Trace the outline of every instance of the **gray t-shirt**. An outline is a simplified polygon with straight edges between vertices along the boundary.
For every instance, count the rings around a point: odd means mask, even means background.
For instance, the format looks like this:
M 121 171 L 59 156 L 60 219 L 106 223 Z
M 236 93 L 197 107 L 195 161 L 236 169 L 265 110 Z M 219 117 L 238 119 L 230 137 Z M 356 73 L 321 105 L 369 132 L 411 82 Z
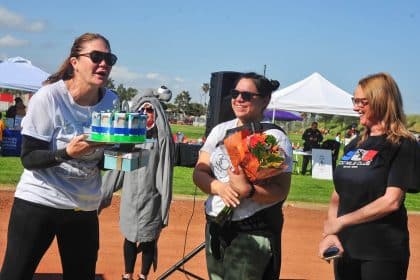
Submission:
M 200 151 L 207 152 L 210 156 L 210 166 L 215 178 L 223 182 L 229 182 L 228 172 L 228 168 L 232 165 L 226 150 L 223 145 L 218 145 L 218 143 L 224 139 L 227 130 L 237 127 L 238 118 L 217 125 L 213 128 Z M 251 216 L 258 211 L 268 207 L 274 204 L 261 204 L 256 202 L 251 199 L 243 199 L 240 204 L 235 210 L 233 215 L 232 220 L 241 220 Z M 286 156 L 285 163 L 288 166 L 284 172 L 289 173 L 292 171 L 292 147 L 288 138 L 281 130 L 275 129 L 270 129 L 264 132 L 264 133 L 272 135 L 275 137 L 279 145 L 284 151 Z M 205 205 L 206 213 L 211 216 L 216 216 L 223 208 L 225 206 L 220 196 L 216 195 L 209 195 Z
M 98 148 L 95 152 L 77 159 L 70 160 L 49 168 L 30 170 L 25 169 L 17 186 L 15 197 L 43 205 L 61 209 L 78 209 L 88 211 L 97 209 L 101 196 L 101 174 L 97 165 L 103 155 L 103 148 Z M 55 83 L 42 87 L 30 100 L 27 113 L 22 122 L 22 135 L 30 136 L 50 143 L 52 151 L 65 148 L 72 138 L 89 131 L 91 123 L 91 114 L 94 110 L 98 112 L 113 109 L 114 100 L 118 98 L 112 91 L 106 90 L 104 95 L 100 102 L 93 106 L 81 106 L 75 103 L 64 82 L 61 80 Z

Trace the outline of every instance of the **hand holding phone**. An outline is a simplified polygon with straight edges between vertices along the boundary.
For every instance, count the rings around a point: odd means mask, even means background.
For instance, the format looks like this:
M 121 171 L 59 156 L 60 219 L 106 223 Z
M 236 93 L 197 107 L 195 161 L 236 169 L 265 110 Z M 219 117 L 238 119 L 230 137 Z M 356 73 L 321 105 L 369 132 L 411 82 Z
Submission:
M 329 261 L 329 260 L 341 257 L 341 254 L 339 254 L 339 250 L 336 246 L 332 246 L 328 248 L 323 252 L 323 259 L 327 261 Z

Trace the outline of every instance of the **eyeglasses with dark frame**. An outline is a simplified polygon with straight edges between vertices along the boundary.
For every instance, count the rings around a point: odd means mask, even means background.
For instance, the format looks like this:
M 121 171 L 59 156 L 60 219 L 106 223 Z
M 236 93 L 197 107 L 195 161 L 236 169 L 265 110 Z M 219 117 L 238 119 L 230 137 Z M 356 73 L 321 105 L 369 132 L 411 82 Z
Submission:
M 140 111 L 140 113 L 144 114 L 145 113 L 154 113 L 154 109 L 150 107 L 146 108 L 142 108 Z
M 368 99 L 366 98 L 357 98 L 351 97 L 353 105 L 360 106 L 362 106 L 363 107 L 368 105 L 369 103 Z
M 112 66 L 116 63 L 118 58 L 117 57 L 115 54 L 105 52 L 97 51 L 96 50 L 88 53 L 84 53 L 77 55 L 79 56 L 83 56 L 88 57 L 90 58 L 92 62 L 97 64 L 104 60 L 108 66 Z
M 252 100 L 254 96 L 259 97 L 264 97 L 264 95 L 254 93 L 246 91 L 239 91 L 235 89 L 232 89 L 230 92 L 232 99 L 236 99 L 240 94 L 241 96 L 244 101 L 248 101 L 248 102 Z

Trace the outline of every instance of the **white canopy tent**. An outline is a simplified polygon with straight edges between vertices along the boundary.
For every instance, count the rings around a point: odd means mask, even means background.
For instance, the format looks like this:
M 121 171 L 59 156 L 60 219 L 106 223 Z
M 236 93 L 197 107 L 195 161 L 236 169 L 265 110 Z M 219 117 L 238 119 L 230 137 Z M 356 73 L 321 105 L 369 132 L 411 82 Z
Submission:
M 35 66 L 28 60 L 21 57 L 14 57 L 6 60 L 0 63 L 0 88 L 5 88 L 33 92 L 37 91 L 42 85 L 42 82 L 48 78 L 49 74 L 46 72 Z
M 357 116 L 359 115 L 352 110 L 353 107 L 351 99 L 352 95 L 341 89 L 330 82 L 317 72 L 315 72 L 306 78 L 283 89 L 273 92 L 271 100 L 268 109 L 278 109 L 290 111 L 307 112 L 312 113 L 350 116 Z

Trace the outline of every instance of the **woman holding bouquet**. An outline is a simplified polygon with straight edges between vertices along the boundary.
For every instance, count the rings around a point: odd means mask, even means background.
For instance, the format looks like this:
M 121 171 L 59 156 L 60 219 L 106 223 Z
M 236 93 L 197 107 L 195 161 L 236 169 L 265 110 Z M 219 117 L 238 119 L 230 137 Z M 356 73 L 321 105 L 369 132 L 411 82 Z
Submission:
M 263 132 L 274 137 L 278 145 L 284 152 L 285 156 L 283 164 L 284 168 L 282 173 L 265 179 L 251 181 L 240 166 L 232 168 L 231 159 L 222 144 L 228 130 L 242 127 L 255 122 L 260 122 L 263 118 L 263 112 L 269 103 L 271 97 L 271 93 L 279 87 L 279 81 L 269 80 L 262 76 L 255 73 L 245 73 L 239 79 L 235 87 L 231 92 L 232 98 L 231 105 L 236 117 L 235 119 L 219 124 L 213 128 L 201 150 L 193 175 L 193 180 L 198 187 L 209 195 L 205 205 L 207 221 L 206 228 L 206 257 L 209 279 L 278 279 L 280 274 L 281 252 L 281 234 L 283 222 L 282 205 L 288 195 L 291 179 L 292 157 L 292 149 L 290 141 L 281 129 L 270 129 Z M 229 220 L 225 222 L 215 219 L 226 206 L 233 207 L 233 213 Z
M 335 279 L 342 280 L 366 279 L 399 280 L 406 279 L 409 260 L 409 236 L 407 224 L 407 212 L 404 205 L 405 193 L 412 177 L 419 175 L 411 174 L 413 168 L 406 168 L 414 165 L 414 137 L 405 127 L 405 116 L 403 110 L 402 97 L 395 81 L 389 74 L 379 73 L 364 78 L 360 80 L 354 94 L 353 103 L 353 109 L 360 114 L 360 124 L 365 127 L 364 133 L 350 142 L 345 148 L 344 155 L 334 172 L 334 181 L 335 187 L 330 202 L 327 219 L 324 224 L 324 237 L 319 244 L 319 251 L 320 257 L 328 247 L 336 246 L 339 250 L 341 257 L 334 261 Z

